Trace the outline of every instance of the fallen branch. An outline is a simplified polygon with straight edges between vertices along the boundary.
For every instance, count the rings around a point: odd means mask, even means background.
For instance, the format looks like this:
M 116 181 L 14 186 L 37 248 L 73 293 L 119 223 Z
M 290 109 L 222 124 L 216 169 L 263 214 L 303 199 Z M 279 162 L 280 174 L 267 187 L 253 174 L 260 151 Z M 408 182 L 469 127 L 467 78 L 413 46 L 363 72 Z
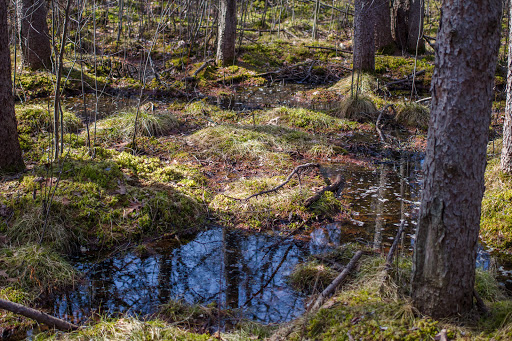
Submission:
M 405 228 L 405 220 L 402 220 L 401 223 L 400 227 L 396 235 L 392 245 L 388 253 L 386 260 L 385 266 L 385 270 L 386 272 L 390 270 L 392 265 L 393 258 L 402 234 Z
M 193 73 L 192 77 L 194 78 L 204 69 L 211 63 L 215 60 L 211 59 L 206 61 Z
M 408 82 L 412 81 L 412 79 L 422 75 L 426 72 L 425 70 L 421 70 L 404 78 L 394 81 L 389 82 L 384 85 L 387 87 L 388 87 L 391 85 L 399 84 Z M 417 81 L 419 80 L 414 80 Z
M 361 257 L 364 251 L 357 251 L 350 261 L 344 269 L 318 297 L 313 305 L 312 304 L 311 311 L 313 312 L 319 309 L 324 302 L 325 299 L 333 293 L 336 289 L 345 279 L 355 267 L 358 261 Z
M 382 116 L 387 109 L 390 108 L 394 111 L 395 110 L 393 105 L 392 104 L 388 104 L 380 111 L 376 122 L 376 130 L 382 143 L 386 143 L 386 139 L 379 126 L 382 118 Z
M 343 189 L 345 185 L 345 181 L 344 177 L 340 174 L 338 174 L 335 179 L 335 181 L 331 184 L 324 187 L 318 192 L 306 200 L 304 205 L 306 208 L 310 206 L 321 198 L 321 197 L 326 191 L 333 192 L 337 192 Z
M 284 182 L 275 187 L 271 189 L 258 192 L 249 196 L 244 199 L 240 199 L 231 197 L 224 195 L 229 198 L 240 201 L 247 201 L 252 198 L 262 195 L 267 194 L 274 192 L 276 192 L 283 187 L 290 181 L 292 177 L 300 171 L 304 170 L 304 169 L 316 167 L 314 168 L 317 168 L 321 166 L 317 163 L 308 163 L 306 164 L 300 165 L 296 167 L 295 168 L 288 176 Z
M 49 315 L 40 311 L 12 302 L 6 300 L 0 299 L 0 308 L 11 312 L 20 315 L 30 318 L 38 322 L 63 331 L 69 331 L 78 329 L 78 326 L 75 325 L 63 320 Z
M 353 54 L 353 51 L 352 51 L 341 49 L 336 48 L 332 47 L 313 46 L 312 46 L 304 46 L 311 49 L 321 49 L 333 51 L 340 52 L 344 53 Z
M 421 103 L 426 102 L 432 100 L 432 97 L 427 97 L 416 101 L 416 103 Z

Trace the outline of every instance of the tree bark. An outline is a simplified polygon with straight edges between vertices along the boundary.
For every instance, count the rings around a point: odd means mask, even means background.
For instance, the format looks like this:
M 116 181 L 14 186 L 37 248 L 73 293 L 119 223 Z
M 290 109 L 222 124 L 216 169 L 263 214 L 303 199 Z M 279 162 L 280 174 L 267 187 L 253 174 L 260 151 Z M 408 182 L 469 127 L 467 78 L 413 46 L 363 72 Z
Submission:
M 512 174 L 512 68 L 512 44 L 509 43 L 508 60 L 507 92 L 506 106 L 505 111 L 505 118 L 503 130 L 503 145 L 501 155 L 501 169 L 507 173 Z M 509 25 L 509 42 L 512 42 L 512 25 Z M 509 21 L 512 17 L 512 6 L 510 6 L 510 12 Z
M 393 5 L 392 28 L 393 37 L 397 46 L 403 51 L 415 52 L 417 46 L 419 53 L 423 51 L 425 47 L 422 37 L 423 33 L 424 7 L 424 0 L 395 0 Z
M 375 28 L 375 12 L 374 14 L 375 5 L 373 0 L 355 0 L 354 21 L 353 55 L 353 70 L 370 71 L 375 71 L 375 36 L 374 32 Z
M 14 100 L 12 92 L 11 67 L 7 19 L 7 9 L 6 0 L 0 0 L 0 147 L 0 171 L 5 172 L 18 171 L 24 169 L 24 163 L 22 157 L 21 149 L 19 144 L 16 120 L 14 108 Z
M 408 27 L 407 48 L 410 52 L 414 52 L 417 48 L 420 53 L 424 52 L 425 46 L 424 40 L 422 39 L 423 33 L 424 11 L 424 0 L 409 0 L 410 2 L 409 6 L 408 21 Z
M 236 0 L 220 0 L 218 35 L 217 57 L 216 55 L 217 64 L 222 65 L 227 65 L 233 63 L 235 59 L 236 28 L 237 23 L 236 12 Z
M 485 0 L 461 1 L 445 0 L 443 4 L 441 22 L 437 38 L 436 65 L 432 82 L 432 110 L 427 143 L 424 179 L 415 245 L 412 285 L 412 295 L 415 306 L 423 313 L 438 318 L 466 313 L 472 308 L 476 258 L 482 198 L 484 190 L 484 175 L 494 76 L 498 52 L 501 11 L 501 0 Z
M 395 49 L 395 45 L 391 31 L 391 13 L 389 0 L 375 0 L 376 15 L 375 16 L 375 44 L 376 50 L 381 50 L 386 53 L 390 53 Z
M 51 50 L 49 36 L 49 32 L 47 24 L 47 9 L 45 0 L 17 0 L 18 22 L 18 28 L 20 32 L 23 59 L 27 66 L 33 69 L 51 69 Z

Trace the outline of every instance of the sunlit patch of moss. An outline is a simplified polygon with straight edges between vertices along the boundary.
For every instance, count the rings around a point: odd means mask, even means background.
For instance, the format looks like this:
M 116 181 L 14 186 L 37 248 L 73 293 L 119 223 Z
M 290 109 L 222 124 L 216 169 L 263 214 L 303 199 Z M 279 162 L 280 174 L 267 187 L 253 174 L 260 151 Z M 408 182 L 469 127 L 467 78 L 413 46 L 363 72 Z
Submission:
M 54 91 L 54 82 L 53 84 L 54 77 L 52 74 L 47 72 L 34 70 L 25 70 L 24 72 L 18 73 L 15 85 L 16 87 L 16 95 L 24 97 L 24 96 L 31 97 L 41 97 L 51 95 Z
M 410 127 L 416 127 L 424 130 L 428 129 L 428 127 L 430 116 L 430 112 L 429 108 L 421 104 L 413 102 L 405 102 L 407 103 L 402 103 L 399 107 L 395 118 L 397 122 L 403 125 Z
M 512 246 L 512 205 L 509 204 L 512 200 L 512 176 L 501 171 L 500 162 L 500 158 L 496 158 L 489 161 L 485 175 L 486 190 L 482 202 L 482 211 L 480 229 L 480 233 L 483 240 L 490 246 L 509 250 Z
M 39 133 L 43 131 L 47 131 L 49 132 L 53 131 L 53 108 L 48 108 L 38 104 L 33 104 L 29 105 L 17 105 L 15 109 L 16 111 L 16 116 L 18 124 L 18 129 L 20 133 L 28 133 L 32 134 Z M 74 114 L 68 111 L 64 110 L 63 121 L 64 128 L 66 132 L 77 132 L 83 125 L 79 118 Z
M 15 280 L 8 283 L 23 290 L 43 292 L 47 293 L 71 285 L 76 281 L 78 276 L 74 268 L 56 253 L 50 249 L 44 247 L 40 245 L 27 245 L 20 247 L 13 247 L 0 249 L 0 263 L 7 273 L 8 277 Z M 4 286 L 8 280 L 1 276 L 0 280 Z
M 375 61 L 375 72 L 377 73 L 390 75 L 394 78 L 404 78 L 414 73 L 415 61 L 413 57 L 393 56 L 383 56 L 376 56 Z M 434 68 L 434 64 L 430 56 L 425 56 L 423 57 L 419 57 L 416 62 L 416 72 L 425 70 L 425 74 L 421 76 L 425 85 L 429 85 L 432 78 Z
M 280 107 L 255 115 L 256 123 L 259 124 L 269 124 L 282 125 L 294 129 L 299 129 L 311 133 L 331 133 L 335 134 L 344 131 L 357 129 L 359 123 L 337 118 L 331 116 L 320 112 L 299 108 Z M 250 123 L 251 119 L 247 119 L 247 123 Z

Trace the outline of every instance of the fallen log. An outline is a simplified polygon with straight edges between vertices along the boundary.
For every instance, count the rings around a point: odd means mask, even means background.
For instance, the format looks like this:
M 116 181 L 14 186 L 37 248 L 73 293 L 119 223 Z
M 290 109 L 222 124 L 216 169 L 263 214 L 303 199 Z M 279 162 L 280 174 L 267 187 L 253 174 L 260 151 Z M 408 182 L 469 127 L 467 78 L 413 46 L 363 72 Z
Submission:
M 15 314 L 21 315 L 32 319 L 38 322 L 63 331 L 69 331 L 78 329 L 78 326 L 70 323 L 61 319 L 54 317 L 43 312 L 6 300 L 0 299 L 0 308 L 11 312 Z
M 344 269 L 331 283 L 318 297 L 315 302 L 311 307 L 311 311 L 315 311 L 319 309 L 323 304 L 325 299 L 331 295 L 336 289 L 345 279 L 355 267 L 357 263 L 361 257 L 364 251 L 357 251 Z
M 212 59 L 206 61 L 193 73 L 192 77 L 194 78 L 204 69 L 211 63 L 215 61 Z

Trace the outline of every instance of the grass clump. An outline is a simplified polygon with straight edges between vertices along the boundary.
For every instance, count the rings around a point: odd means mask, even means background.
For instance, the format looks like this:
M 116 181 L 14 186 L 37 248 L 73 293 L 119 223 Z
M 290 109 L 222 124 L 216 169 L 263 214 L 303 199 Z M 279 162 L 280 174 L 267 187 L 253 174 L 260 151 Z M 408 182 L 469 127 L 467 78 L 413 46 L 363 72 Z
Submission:
M 192 102 L 185 107 L 184 112 L 186 115 L 200 118 L 210 123 L 216 124 L 221 123 L 230 122 L 232 123 L 237 121 L 239 114 L 234 111 L 228 110 L 223 110 L 217 106 L 210 104 L 203 100 L 200 101 Z
M 33 104 L 29 105 L 16 105 L 16 116 L 20 133 L 28 133 L 33 134 L 43 132 L 49 132 L 53 131 L 53 108 L 48 108 L 38 104 Z M 73 113 L 63 110 L 63 121 L 65 132 L 77 132 L 83 125 L 79 118 Z
M 356 93 L 363 96 L 370 97 L 370 98 L 374 97 L 378 87 L 376 78 L 373 76 L 368 74 L 362 73 L 359 77 L 359 82 L 357 81 L 357 77 L 356 73 L 354 76 L 350 75 L 341 79 L 337 83 L 330 87 L 331 90 L 335 90 L 343 96 L 355 96 Z
M 321 264 L 316 261 L 313 261 L 297 265 L 290 276 L 290 282 L 296 289 L 310 294 L 316 292 L 320 292 L 326 288 L 337 276 L 338 272 L 323 264 Z
M 370 118 L 370 121 L 374 121 L 373 117 L 374 117 L 377 110 L 371 99 L 367 97 L 361 96 L 356 97 L 348 97 L 342 102 L 340 110 L 336 114 L 337 117 L 358 121 L 366 121 Z
M 142 321 L 132 317 L 126 317 L 117 319 L 105 319 L 96 324 L 81 329 L 70 333 L 49 333 L 38 334 L 35 339 L 39 341 L 46 340 L 75 340 L 79 341 L 98 340 L 108 341 L 113 340 L 130 340 L 134 341 L 153 340 L 195 341 L 206 341 L 212 338 L 206 334 L 195 334 L 173 326 L 160 320 Z
M 424 130 L 428 129 L 428 126 L 430 117 L 430 113 L 429 108 L 421 104 L 413 102 L 408 102 L 400 105 L 397 113 L 395 118 L 397 122 L 405 126 L 412 127 L 416 127 Z
M 55 252 L 45 246 L 33 244 L 30 244 L 19 247 L 13 247 L 0 249 L 0 260 L 1 268 L 5 269 L 9 278 L 1 278 L 2 285 L 6 285 L 9 280 L 9 285 L 13 285 L 17 288 L 27 291 L 41 293 L 48 293 L 71 285 L 77 280 L 78 276 L 76 270 Z
M 99 121 L 98 122 L 96 135 L 100 141 L 105 142 L 124 140 L 130 140 L 133 136 L 134 132 L 135 120 L 137 113 L 136 108 Z M 179 124 L 176 118 L 172 115 L 168 113 L 155 113 L 150 110 L 145 110 L 141 107 L 137 119 L 137 134 L 144 136 L 160 136 L 165 135 L 177 128 Z
M 486 190 L 482 202 L 482 208 L 480 230 L 480 235 L 487 245 L 497 248 L 508 250 L 512 248 L 512 205 L 509 204 L 512 200 L 512 176 L 501 171 L 500 158 L 498 157 L 489 161 L 485 175 L 485 180 Z

